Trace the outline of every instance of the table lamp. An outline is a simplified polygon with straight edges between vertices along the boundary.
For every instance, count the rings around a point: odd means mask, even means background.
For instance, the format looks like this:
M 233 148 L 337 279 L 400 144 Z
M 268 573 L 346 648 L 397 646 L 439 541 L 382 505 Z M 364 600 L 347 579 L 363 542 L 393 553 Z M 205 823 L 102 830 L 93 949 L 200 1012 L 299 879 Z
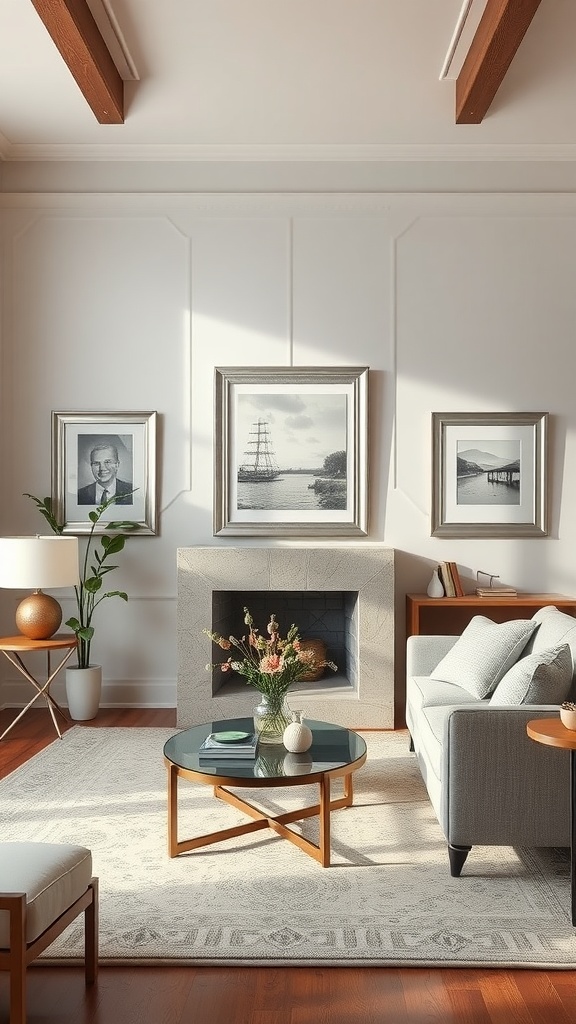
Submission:
M 28 537 L 0 537 L 0 587 L 12 589 L 32 588 L 34 592 L 21 601 L 16 612 L 16 624 L 21 633 L 28 638 L 38 640 L 50 638 L 59 627 L 62 619 L 62 610 L 58 602 L 51 596 L 42 592 L 43 588 L 53 589 L 74 586 L 79 582 L 78 537 L 44 536 Z

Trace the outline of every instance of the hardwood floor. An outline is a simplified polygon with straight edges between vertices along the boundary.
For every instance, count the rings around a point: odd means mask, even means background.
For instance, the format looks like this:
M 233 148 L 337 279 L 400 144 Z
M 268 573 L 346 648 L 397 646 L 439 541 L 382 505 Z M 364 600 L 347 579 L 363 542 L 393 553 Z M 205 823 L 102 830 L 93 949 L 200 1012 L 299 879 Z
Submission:
M 28 1024 L 211 1024 L 419 1024 L 576 1024 L 576 971 L 432 969 L 410 968 L 258 967 L 103 967 L 94 990 L 85 990 L 82 968 L 32 966 L 28 971 Z M 30 711 L 0 744 L 0 778 L 4 777 L 54 739 L 55 734 L 47 711 Z M 174 726 L 175 710 L 102 710 L 90 726 Z M 8 977 L 0 973 L 0 1024 L 8 1024 Z M 0 733 L 14 717 L 13 710 L 0 712 Z

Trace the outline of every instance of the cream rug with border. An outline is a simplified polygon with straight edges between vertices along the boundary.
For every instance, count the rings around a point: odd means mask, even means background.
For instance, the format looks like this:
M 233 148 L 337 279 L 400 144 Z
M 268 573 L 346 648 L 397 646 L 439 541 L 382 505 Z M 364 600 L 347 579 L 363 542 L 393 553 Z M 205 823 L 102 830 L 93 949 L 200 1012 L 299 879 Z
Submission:
M 450 878 L 445 844 L 404 733 L 364 733 L 370 756 L 355 776 L 355 806 L 332 813 L 332 866 L 325 869 L 291 844 L 266 830 L 169 859 L 166 844 L 166 776 L 162 748 L 174 729 L 75 727 L 0 783 L 0 833 L 2 840 L 62 841 L 85 845 L 93 849 L 94 873 L 100 877 L 101 962 L 273 965 L 438 965 L 576 968 L 576 930 L 570 926 L 569 851 L 477 847 L 472 851 L 460 879 Z M 241 813 L 213 798 L 211 787 L 179 781 L 179 839 L 247 820 Z M 317 786 L 245 792 L 251 798 L 275 810 L 317 801 Z M 45 958 L 73 959 L 82 955 L 82 917 L 50 949 Z M 316 818 L 301 825 L 312 836 Z

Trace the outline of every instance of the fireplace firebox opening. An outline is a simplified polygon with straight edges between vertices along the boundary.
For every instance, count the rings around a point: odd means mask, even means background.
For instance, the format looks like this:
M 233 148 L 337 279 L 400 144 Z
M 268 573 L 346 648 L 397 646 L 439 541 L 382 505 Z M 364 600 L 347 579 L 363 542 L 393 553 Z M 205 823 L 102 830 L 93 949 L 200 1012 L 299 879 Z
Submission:
M 326 645 L 327 659 L 337 664 L 337 672 L 327 667 L 321 679 L 314 681 L 299 681 L 291 687 L 290 692 L 356 692 L 358 685 L 358 592 L 348 591 L 299 592 L 295 591 L 251 591 L 242 593 L 237 591 L 212 591 L 212 631 L 224 637 L 234 636 L 240 638 L 248 633 L 244 621 L 244 606 L 248 608 L 260 633 L 265 637 L 267 624 L 273 611 L 279 624 L 281 636 L 285 637 L 292 623 L 297 625 L 301 639 L 321 639 Z M 217 667 L 212 670 L 212 695 L 239 693 L 246 687 L 245 678 L 238 673 L 223 672 Z M 224 653 L 214 645 L 214 663 L 235 654 L 236 648 Z

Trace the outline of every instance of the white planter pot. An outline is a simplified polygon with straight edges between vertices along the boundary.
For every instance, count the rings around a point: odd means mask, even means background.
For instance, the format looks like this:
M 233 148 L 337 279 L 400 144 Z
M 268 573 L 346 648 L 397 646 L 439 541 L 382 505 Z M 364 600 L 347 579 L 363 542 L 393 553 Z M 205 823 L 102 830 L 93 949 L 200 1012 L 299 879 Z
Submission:
M 83 721 L 90 720 L 96 717 L 100 704 L 102 681 L 102 668 L 98 665 L 91 665 L 86 668 L 72 667 L 66 668 L 66 691 L 68 710 L 71 718 L 76 721 Z

